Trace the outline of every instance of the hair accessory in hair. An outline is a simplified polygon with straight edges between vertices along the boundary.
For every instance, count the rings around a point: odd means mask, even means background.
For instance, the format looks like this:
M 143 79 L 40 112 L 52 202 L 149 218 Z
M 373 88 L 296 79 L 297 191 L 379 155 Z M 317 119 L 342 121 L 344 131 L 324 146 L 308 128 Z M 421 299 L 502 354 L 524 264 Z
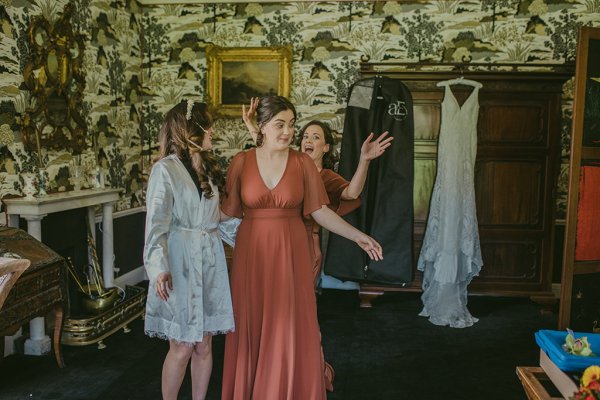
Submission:
M 206 134 L 210 133 L 207 131 L 209 130 L 207 130 L 198 123 L 195 121 L 193 122 Z
M 202 151 L 206 150 L 190 139 L 186 139 L 188 142 L 201 151 Z
M 186 120 L 191 120 L 192 114 L 192 110 L 194 103 L 195 102 L 191 99 L 188 99 L 187 102 L 186 116 Z

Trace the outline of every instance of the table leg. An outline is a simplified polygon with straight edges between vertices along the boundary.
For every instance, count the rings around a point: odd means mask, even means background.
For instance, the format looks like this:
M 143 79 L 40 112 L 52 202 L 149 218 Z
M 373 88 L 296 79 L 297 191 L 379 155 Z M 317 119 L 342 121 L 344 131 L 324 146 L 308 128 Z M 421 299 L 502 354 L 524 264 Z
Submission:
M 43 355 L 49 353 L 51 348 L 51 340 L 45 333 L 45 322 L 44 317 L 38 317 L 31 320 L 29 324 L 30 330 L 30 338 L 25 341 L 25 347 L 24 352 L 28 355 Z M 27 229 L 29 234 L 39 241 L 42 242 L 41 227 L 41 221 L 47 214 L 43 214 L 41 215 L 20 215 L 27 220 Z
M 65 367 L 62 351 L 61 342 L 62 335 L 62 331 L 64 319 L 64 310 L 62 305 L 60 305 L 55 307 L 55 322 L 53 339 L 54 341 L 54 352 L 57 363 L 60 369 Z

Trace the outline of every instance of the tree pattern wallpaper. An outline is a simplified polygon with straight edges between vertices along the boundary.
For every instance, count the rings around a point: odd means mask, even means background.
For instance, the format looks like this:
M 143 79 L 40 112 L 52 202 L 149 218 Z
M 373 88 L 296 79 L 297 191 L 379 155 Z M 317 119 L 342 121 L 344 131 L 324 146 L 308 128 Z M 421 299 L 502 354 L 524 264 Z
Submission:
M 53 24 L 62 14 L 67 0 L 0 0 L 1 41 L 0 56 L 0 190 L 1 196 L 21 194 L 22 184 L 21 172 L 39 172 L 45 183 L 45 191 L 50 192 L 73 189 L 72 170 L 74 165 L 82 165 L 85 175 L 84 187 L 92 187 L 96 165 L 101 165 L 105 172 L 107 186 L 126 189 L 115 209 L 120 210 L 142 205 L 143 185 L 140 122 L 141 87 L 139 83 L 141 78 L 140 27 L 141 9 L 135 1 L 104 1 L 84 0 L 72 1 L 74 10 L 71 23 L 74 31 L 85 35 L 85 52 L 83 70 L 85 77 L 84 101 L 79 106 L 87 124 L 86 149 L 82 154 L 76 156 L 67 151 L 47 151 L 43 149 L 39 155 L 24 148 L 20 127 L 26 111 L 35 100 L 24 87 L 22 74 L 31 51 L 27 38 L 27 28 L 33 17 L 40 15 Z
M 86 76 L 85 101 L 89 138 L 89 150 L 76 159 L 68 152 L 48 152 L 42 155 L 51 190 L 70 190 L 69 165 L 80 162 L 91 171 L 97 162 L 105 167 L 109 185 L 126 189 L 116 209 L 121 210 L 143 204 L 143 187 L 153 155 L 157 149 L 157 136 L 164 112 L 183 99 L 205 100 L 207 76 L 204 48 L 209 45 L 228 47 L 248 47 L 292 45 L 293 54 L 291 99 L 299 112 L 297 127 L 312 119 L 323 119 L 342 135 L 345 103 L 349 87 L 359 76 L 359 61 L 367 57 L 372 62 L 517 63 L 543 69 L 545 64 L 570 63 L 575 60 L 577 29 L 581 26 L 600 26 L 600 0 L 446 0 L 322 2 L 238 3 L 219 2 L 203 4 L 142 6 L 133 0 L 73 0 L 76 10 L 73 26 L 87 36 L 85 72 Z M 20 121 L 30 99 L 22 87 L 23 60 L 28 51 L 24 42 L 28 21 L 35 15 L 44 14 L 48 19 L 57 18 L 67 0 L 0 0 L 1 43 L 0 50 L 0 180 L 2 195 L 20 194 L 19 174 L 33 157 L 21 146 Z M 240 118 L 219 118 L 215 124 L 215 151 L 225 164 L 250 141 Z M 563 95 L 562 166 L 559 181 L 558 217 L 564 216 L 573 83 L 567 82 Z

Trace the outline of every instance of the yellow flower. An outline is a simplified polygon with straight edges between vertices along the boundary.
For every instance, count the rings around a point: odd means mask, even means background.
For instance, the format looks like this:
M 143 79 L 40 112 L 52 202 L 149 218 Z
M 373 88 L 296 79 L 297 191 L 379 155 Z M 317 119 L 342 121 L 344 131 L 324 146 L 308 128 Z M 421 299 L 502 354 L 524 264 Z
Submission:
M 600 381 L 600 366 L 598 366 L 594 365 L 589 367 L 585 370 L 583 375 L 581 379 L 581 384 L 583 388 L 588 387 L 592 382 L 596 381 Z

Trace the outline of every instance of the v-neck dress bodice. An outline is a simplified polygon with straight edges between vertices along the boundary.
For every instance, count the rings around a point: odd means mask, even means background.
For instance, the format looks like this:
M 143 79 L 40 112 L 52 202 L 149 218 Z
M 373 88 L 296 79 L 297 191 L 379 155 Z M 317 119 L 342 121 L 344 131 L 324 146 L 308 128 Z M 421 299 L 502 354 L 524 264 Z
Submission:
M 222 205 L 222 212 L 242 219 L 236 238 L 231 275 L 231 287 L 236 331 L 226 337 L 222 396 L 222 400 L 244 400 L 255 399 L 268 400 L 325 399 L 325 378 L 317 316 L 308 238 L 303 219 L 329 202 L 318 170 L 309 156 L 290 149 L 285 171 L 277 185 L 272 189 L 268 188 L 260 175 L 256 157 L 256 149 L 235 155 L 229 167 L 226 186 L 227 196 Z
M 449 86 L 446 85 L 444 98 L 441 105 L 441 124 L 439 136 L 437 174 L 431 200 L 427 226 L 417 268 L 424 272 L 422 297 L 424 308 L 420 315 L 428 316 L 431 322 L 438 325 L 448 325 L 452 327 L 463 327 L 470 326 L 477 321 L 467 310 L 467 286 L 474 276 L 478 275 L 483 263 L 481 254 L 476 213 L 474 182 L 474 169 L 477 145 L 477 124 L 479 108 L 478 98 L 479 88 L 475 87 L 461 107 Z
M 256 153 L 256 149 L 250 149 L 245 156 L 245 170 L 243 173 L 243 180 L 245 184 L 241 193 L 242 208 L 248 210 L 252 209 L 277 208 L 289 208 L 293 209 L 301 207 L 303 202 L 303 189 L 301 179 L 297 176 L 293 176 L 293 170 L 297 168 L 297 164 L 298 160 L 298 153 L 294 151 L 290 151 L 283 174 L 277 183 L 273 188 L 269 188 L 260 174 Z

